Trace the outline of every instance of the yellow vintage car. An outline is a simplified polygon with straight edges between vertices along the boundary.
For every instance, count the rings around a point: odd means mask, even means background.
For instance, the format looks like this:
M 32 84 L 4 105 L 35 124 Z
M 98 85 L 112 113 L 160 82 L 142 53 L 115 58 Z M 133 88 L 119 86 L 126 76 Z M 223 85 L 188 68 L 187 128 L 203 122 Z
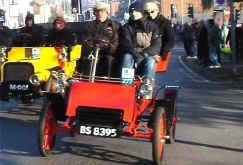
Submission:
M 72 47 L 70 52 L 67 47 L 10 47 L 12 48 L 2 47 L 0 50 L 0 82 L 2 99 L 7 99 L 11 97 L 15 97 L 20 98 L 23 102 L 27 102 L 30 100 L 38 97 L 45 92 L 49 92 L 51 90 L 57 92 L 63 92 L 68 79 L 72 77 L 72 76 L 76 70 L 76 61 L 80 58 L 82 47 L 82 45 L 76 45 Z

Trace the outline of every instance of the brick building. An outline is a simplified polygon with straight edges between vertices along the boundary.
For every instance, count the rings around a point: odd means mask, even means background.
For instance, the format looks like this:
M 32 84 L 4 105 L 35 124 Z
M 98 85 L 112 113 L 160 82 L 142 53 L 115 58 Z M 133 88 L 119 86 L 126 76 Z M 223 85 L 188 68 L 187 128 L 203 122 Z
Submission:
M 214 12 L 213 6 L 209 9 L 203 9 L 203 7 L 202 0 L 156 0 L 161 3 L 161 11 L 164 16 L 168 18 L 172 17 L 171 16 L 171 4 L 174 4 L 176 7 L 176 20 L 182 20 L 182 13 L 184 21 L 186 21 L 190 20 L 187 15 L 188 15 L 188 8 L 189 4 L 193 4 L 194 8 L 194 15 L 200 19 L 208 18 L 212 17 L 212 16 Z M 239 3 L 234 3 L 235 8 L 238 9 L 243 10 L 243 2 L 237 2 Z M 145 1 L 147 0 L 143 0 Z
M 183 12 L 184 17 L 185 16 L 186 16 L 188 12 L 188 6 L 189 4 L 193 4 L 194 8 L 194 13 L 213 13 L 213 8 L 212 8 L 208 10 L 204 10 L 203 11 L 202 4 L 201 0 L 161 0 L 161 10 L 164 16 L 166 16 L 168 19 L 171 15 L 171 9 L 170 5 L 173 4 L 176 6 L 176 12 L 178 16 L 181 16 Z

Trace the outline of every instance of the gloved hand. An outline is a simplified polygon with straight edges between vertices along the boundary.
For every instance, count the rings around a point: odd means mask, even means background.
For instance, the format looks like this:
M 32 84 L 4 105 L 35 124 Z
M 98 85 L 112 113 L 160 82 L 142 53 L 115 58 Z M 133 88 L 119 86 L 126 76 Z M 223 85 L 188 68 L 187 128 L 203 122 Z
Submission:
M 143 54 L 139 53 L 137 53 L 134 57 L 134 59 L 137 64 L 141 63 L 144 59 L 145 58 Z
M 168 55 L 168 51 L 163 51 L 161 54 L 162 60 L 166 60 L 166 59 Z
M 156 61 L 157 62 L 161 61 L 160 60 L 160 56 L 158 55 L 154 55 L 153 57 Z

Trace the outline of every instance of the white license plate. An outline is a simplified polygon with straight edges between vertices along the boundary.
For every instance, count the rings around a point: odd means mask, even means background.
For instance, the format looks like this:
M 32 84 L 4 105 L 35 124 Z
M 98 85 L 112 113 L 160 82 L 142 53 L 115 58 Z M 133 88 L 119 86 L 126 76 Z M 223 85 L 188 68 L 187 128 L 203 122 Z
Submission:
M 106 137 L 117 137 L 118 135 L 118 130 L 113 128 L 107 128 L 99 127 L 85 126 L 81 125 L 80 128 L 80 134 L 85 135 L 95 136 Z
M 29 85 L 27 84 L 9 84 L 9 90 L 18 91 L 25 91 L 29 90 Z

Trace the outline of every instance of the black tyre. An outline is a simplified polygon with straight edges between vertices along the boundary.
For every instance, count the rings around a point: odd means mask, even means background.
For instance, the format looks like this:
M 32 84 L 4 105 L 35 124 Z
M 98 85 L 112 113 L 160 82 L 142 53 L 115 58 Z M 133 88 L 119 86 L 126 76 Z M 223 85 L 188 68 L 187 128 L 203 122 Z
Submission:
M 154 131 L 152 139 L 152 152 L 153 158 L 155 165 L 162 165 L 163 158 L 165 147 L 165 138 L 166 134 L 165 117 L 165 112 L 164 107 L 160 106 L 156 107 L 153 113 L 153 127 Z
M 168 98 L 170 101 L 168 102 L 166 111 L 167 111 L 166 115 L 167 121 L 166 123 L 167 127 L 167 136 L 170 136 L 168 137 L 170 138 L 166 139 L 166 143 L 171 144 L 175 143 L 175 139 L 176 125 L 176 107 L 177 99 L 176 94 L 171 94 L 173 95 L 169 95 Z
M 40 115 L 39 122 L 38 137 L 38 141 L 39 149 L 41 156 L 46 157 L 50 154 L 50 152 L 54 146 L 55 144 L 56 136 L 56 132 L 57 122 L 52 109 L 51 106 L 51 102 L 49 101 L 45 98 L 44 104 Z

